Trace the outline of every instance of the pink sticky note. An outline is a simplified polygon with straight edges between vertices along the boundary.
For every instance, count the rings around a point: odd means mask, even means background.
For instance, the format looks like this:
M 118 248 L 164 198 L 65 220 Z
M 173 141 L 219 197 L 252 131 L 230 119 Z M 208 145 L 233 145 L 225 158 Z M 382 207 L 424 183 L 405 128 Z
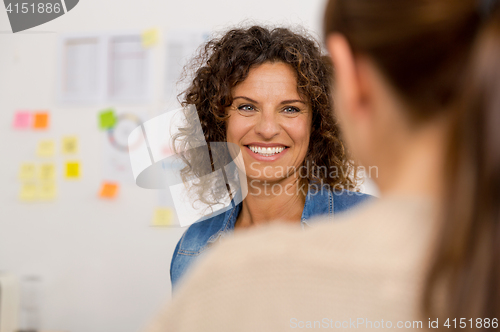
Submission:
M 14 117 L 13 127 L 19 129 L 29 128 L 31 125 L 31 113 L 27 111 L 17 111 Z

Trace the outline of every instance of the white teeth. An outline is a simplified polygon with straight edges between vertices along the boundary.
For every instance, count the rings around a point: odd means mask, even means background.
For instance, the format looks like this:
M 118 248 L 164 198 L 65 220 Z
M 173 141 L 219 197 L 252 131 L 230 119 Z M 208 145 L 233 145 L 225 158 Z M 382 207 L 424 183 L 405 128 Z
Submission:
M 266 148 L 266 147 L 253 146 L 249 146 L 249 148 L 252 152 L 265 156 L 271 156 L 282 152 L 286 147 L 282 146 L 278 147 L 270 147 Z

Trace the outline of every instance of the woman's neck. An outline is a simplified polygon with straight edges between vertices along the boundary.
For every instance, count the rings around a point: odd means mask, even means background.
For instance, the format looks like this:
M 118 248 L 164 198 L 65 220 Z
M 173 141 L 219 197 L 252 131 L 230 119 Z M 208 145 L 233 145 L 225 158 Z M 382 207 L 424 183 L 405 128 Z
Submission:
M 446 152 L 447 152 L 448 122 L 444 116 L 443 119 L 437 120 L 432 123 L 413 135 L 411 139 L 405 140 L 403 146 L 398 153 L 399 157 L 393 159 L 384 165 L 383 174 L 381 166 L 379 187 L 382 195 L 415 196 L 421 196 L 430 198 L 439 203 L 443 197 L 444 191 L 443 183 L 444 184 Z
M 243 201 L 241 211 L 236 221 L 235 228 L 246 228 L 261 224 L 266 224 L 270 222 L 277 221 L 297 223 L 300 222 L 305 202 L 305 197 L 307 194 L 307 185 L 301 184 L 296 177 L 290 177 L 278 182 L 273 182 L 253 180 L 248 180 L 248 194 Z

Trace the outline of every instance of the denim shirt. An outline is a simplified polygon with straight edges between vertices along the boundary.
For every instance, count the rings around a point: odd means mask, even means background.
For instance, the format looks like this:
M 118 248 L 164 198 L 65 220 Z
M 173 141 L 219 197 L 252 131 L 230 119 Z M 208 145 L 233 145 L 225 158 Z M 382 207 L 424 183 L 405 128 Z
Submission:
M 241 210 L 242 202 L 233 208 L 211 218 L 190 225 L 177 244 L 171 262 L 170 273 L 173 290 L 178 281 L 198 257 L 220 238 L 226 236 L 232 232 L 237 218 Z M 301 219 L 301 227 L 310 226 L 311 218 L 319 216 L 328 216 L 329 220 L 333 221 L 334 214 L 347 210 L 372 196 L 365 194 L 348 191 L 341 191 L 333 192 L 329 190 L 320 190 L 316 191 L 309 191 L 306 197 L 305 203 Z

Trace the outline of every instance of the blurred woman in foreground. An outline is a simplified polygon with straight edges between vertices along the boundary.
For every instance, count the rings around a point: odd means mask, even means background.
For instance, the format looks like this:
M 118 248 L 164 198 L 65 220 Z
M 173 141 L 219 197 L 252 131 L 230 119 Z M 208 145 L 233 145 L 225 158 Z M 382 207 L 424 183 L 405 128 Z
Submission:
M 455 0 L 330 0 L 325 14 L 325 40 L 336 70 L 336 111 L 348 148 L 364 165 L 378 165 L 381 198 L 335 224 L 325 223 L 306 233 L 282 226 L 258 230 L 237 236 L 215 248 L 193 271 L 153 330 L 198 331 L 274 331 L 299 328 L 353 328 L 362 329 L 385 328 L 497 329 L 500 316 L 500 129 L 500 9 L 497 1 Z

